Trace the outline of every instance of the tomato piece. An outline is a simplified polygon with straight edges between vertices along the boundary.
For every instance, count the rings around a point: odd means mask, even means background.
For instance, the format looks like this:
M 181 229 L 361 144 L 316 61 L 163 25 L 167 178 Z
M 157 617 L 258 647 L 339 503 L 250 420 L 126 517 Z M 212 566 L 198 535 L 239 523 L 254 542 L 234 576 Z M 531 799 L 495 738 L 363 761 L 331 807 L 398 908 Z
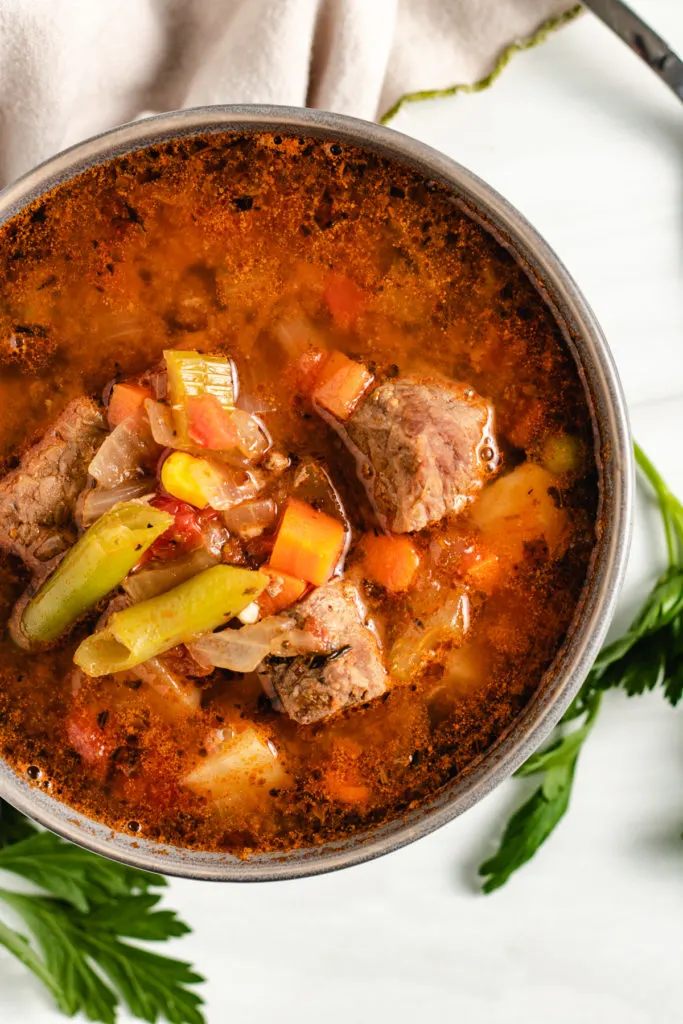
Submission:
M 344 328 L 352 328 L 365 303 L 365 292 L 349 278 L 343 275 L 332 273 L 328 279 L 324 293 L 324 298 L 333 319 L 338 325 Z
M 185 402 L 188 436 L 197 445 L 214 451 L 227 450 L 238 447 L 239 439 L 230 411 L 223 408 L 216 396 L 208 393 L 190 397 Z
M 202 546 L 203 542 L 203 528 L 207 522 L 218 518 L 218 513 L 210 509 L 200 510 L 187 503 L 169 496 L 158 495 L 150 502 L 153 506 L 174 516 L 174 524 L 158 538 L 145 553 L 141 560 L 142 564 L 154 558 L 166 559 L 190 552 Z
M 85 764 L 99 775 L 105 775 L 109 760 L 117 745 L 117 740 L 111 729 L 107 729 L 108 712 L 93 706 L 76 706 L 67 717 L 66 728 L 68 741 L 81 757 Z

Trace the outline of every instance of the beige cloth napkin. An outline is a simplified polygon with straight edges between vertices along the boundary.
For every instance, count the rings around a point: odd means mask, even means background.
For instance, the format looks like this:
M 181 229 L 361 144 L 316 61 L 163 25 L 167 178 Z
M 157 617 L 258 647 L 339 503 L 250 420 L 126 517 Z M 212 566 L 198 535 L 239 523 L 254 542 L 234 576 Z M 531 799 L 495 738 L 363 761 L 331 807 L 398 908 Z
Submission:
M 404 93 L 475 80 L 487 73 L 500 50 L 511 41 L 528 36 L 545 20 L 568 9 L 568 0 L 0 0 L 0 184 L 5 184 L 41 160 L 86 137 L 146 113 L 214 103 L 259 103 L 315 106 L 371 119 L 378 117 Z

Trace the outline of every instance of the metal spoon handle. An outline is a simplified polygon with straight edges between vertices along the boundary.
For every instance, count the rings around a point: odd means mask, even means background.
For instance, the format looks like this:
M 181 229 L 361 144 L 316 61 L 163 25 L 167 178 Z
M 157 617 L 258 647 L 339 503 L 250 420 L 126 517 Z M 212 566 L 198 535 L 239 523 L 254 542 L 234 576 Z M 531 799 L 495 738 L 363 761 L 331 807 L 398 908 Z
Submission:
M 669 87 L 683 102 L 683 62 L 661 37 L 656 34 L 640 17 L 620 0 L 583 0 L 584 4 L 625 42 Z

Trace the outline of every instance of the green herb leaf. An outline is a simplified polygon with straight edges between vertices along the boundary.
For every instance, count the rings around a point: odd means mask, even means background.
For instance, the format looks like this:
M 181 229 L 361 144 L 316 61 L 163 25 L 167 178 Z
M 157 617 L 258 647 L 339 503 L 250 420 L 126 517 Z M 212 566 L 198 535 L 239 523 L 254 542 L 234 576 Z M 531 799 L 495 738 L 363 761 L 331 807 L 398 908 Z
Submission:
M 162 895 L 153 891 L 167 884 L 162 877 L 95 856 L 47 832 L 42 832 L 11 808 L 0 801 L 0 870 L 11 872 L 39 886 L 47 895 L 31 895 L 0 889 L 0 899 L 21 916 L 29 932 L 29 939 L 0 922 L 0 942 L 48 987 L 61 1011 L 70 1016 L 80 1012 L 93 1021 L 114 1024 L 117 1008 L 122 1001 L 134 1016 L 152 1023 L 163 1018 L 173 1024 L 203 1024 L 200 996 L 190 987 L 202 981 L 187 963 L 160 955 L 120 940 L 126 938 L 160 942 L 186 934 L 190 929 L 170 910 L 156 909 Z
M 511 817 L 506 827 L 497 853 L 480 865 L 479 872 L 483 879 L 482 891 L 489 894 L 504 884 L 512 874 L 533 857 L 537 850 L 553 831 L 566 812 L 569 804 L 576 762 L 575 757 L 573 761 L 550 768 L 546 773 L 541 785 L 532 795 Z

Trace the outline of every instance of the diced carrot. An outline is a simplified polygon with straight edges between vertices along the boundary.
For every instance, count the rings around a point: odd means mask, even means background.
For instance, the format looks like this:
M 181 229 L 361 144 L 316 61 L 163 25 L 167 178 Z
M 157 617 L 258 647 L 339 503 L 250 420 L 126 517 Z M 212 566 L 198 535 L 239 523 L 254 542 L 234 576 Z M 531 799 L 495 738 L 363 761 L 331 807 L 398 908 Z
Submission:
M 363 567 L 370 578 L 384 587 L 390 593 L 398 593 L 406 590 L 410 587 L 420 563 L 420 557 L 411 539 L 405 536 L 367 534 L 362 542 L 361 549 L 364 555 Z
M 350 359 L 340 351 L 334 351 L 329 353 L 322 364 L 312 392 L 312 398 L 315 403 L 325 409 L 342 422 L 350 417 L 360 400 L 374 380 L 373 376 L 364 365 Z
M 270 567 L 319 586 L 327 582 L 335 570 L 344 546 L 345 533 L 343 523 L 294 498 L 289 498 L 276 538 L 270 560 Z
M 152 397 L 151 390 L 143 386 L 122 383 L 113 386 L 107 411 L 108 424 L 112 430 L 122 422 L 137 414 L 142 407 L 145 400 Z
M 291 605 L 301 598 L 305 592 L 308 584 L 305 580 L 294 577 L 286 573 L 272 569 L 269 565 L 264 565 L 258 570 L 269 576 L 271 581 L 257 600 L 264 617 L 278 613 Z
M 223 407 L 215 395 L 206 393 L 189 397 L 185 401 L 185 411 L 187 418 L 187 430 L 189 438 L 197 445 L 215 451 L 227 450 L 237 446 L 238 438 L 233 419 L 230 412 Z
M 352 328 L 365 303 L 365 292 L 349 278 L 343 275 L 332 273 L 328 279 L 324 293 L 324 299 L 335 323 L 344 328 Z

